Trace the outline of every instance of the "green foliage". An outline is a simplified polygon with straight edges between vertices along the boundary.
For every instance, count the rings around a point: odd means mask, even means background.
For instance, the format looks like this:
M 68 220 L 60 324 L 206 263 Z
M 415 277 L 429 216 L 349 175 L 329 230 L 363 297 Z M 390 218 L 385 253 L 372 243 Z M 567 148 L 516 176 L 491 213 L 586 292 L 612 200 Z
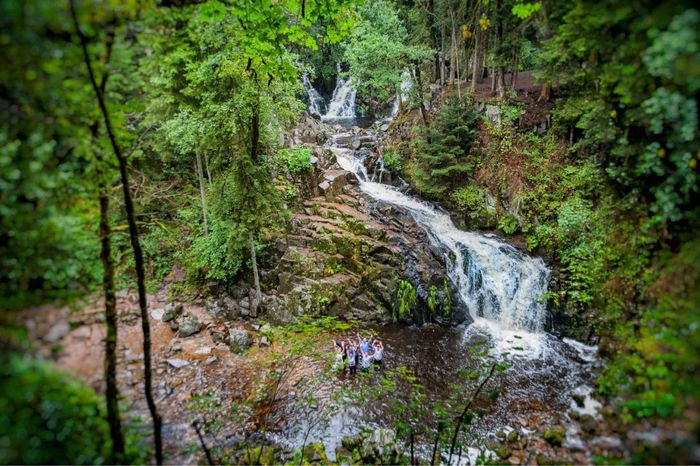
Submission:
M 429 289 L 429 292 L 427 301 L 427 305 L 431 315 L 436 315 L 440 303 L 438 295 L 438 290 L 436 286 L 432 285 Z
M 499 106 L 500 113 L 503 121 L 512 124 L 516 122 L 525 112 L 525 109 L 521 106 L 512 104 L 508 105 L 504 104 Z
M 630 194 L 649 204 L 655 222 L 666 224 L 684 221 L 698 201 L 697 157 L 699 152 L 696 91 L 700 88 L 700 69 L 697 65 L 700 47 L 700 13 L 687 2 L 645 2 L 635 9 L 626 4 L 612 1 L 603 4 L 578 1 L 565 13 L 556 35 L 546 42 L 542 55 L 543 73 L 548 79 L 563 78 L 562 86 L 568 96 L 558 107 L 556 115 L 561 123 L 578 128 L 582 133 L 573 149 L 582 152 L 604 154 L 605 168 L 609 176 Z M 604 13 L 594 19 L 589 14 L 593 7 Z
M 516 218 L 511 214 L 507 214 L 499 219 L 498 224 L 498 228 L 508 235 L 514 235 L 518 229 L 518 223 Z
M 396 321 L 403 319 L 410 314 L 417 301 L 416 289 L 409 281 L 401 280 L 398 287 L 392 314 L 393 320 Z
M 302 146 L 291 149 L 283 149 L 278 152 L 278 155 L 281 159 L 286 164 L 286 168 L 289 174 L 293 176 L 310 171 L 313 167 L 310 161 L 312 154 L 311 149 L 305 146 Z
M 391 95 L 398 91 L 403 78 L 402 73 L 414 63 L 430 59 L 431 51 L 425 47 L 410 44 L 408 32 L 392 2 L 383 0 L 368 3 L 360 10 L 360 19 L 355 26 L 345 47 L 344 58 L 349 65 L 349 73 L 353 78 L 360 96 L 387 101 Z
M 385 168 L 391 172 L 398 174 L 402 172 L 403 166 L 403 157 L 400 152 L 392 148 L 388 148 L 382 155 L 382 160 Z
M 417 189 L 422 193 L 435 198 L 441 197 L 463 182 L 466 177 L 470 176 L 478 161 L 471 153 L 472 147 L 477 138 L 476 131 L 476 125 L 480 118 L 471 103 L 453 98 L 442 105 L 429 127 L 421 127 L 415 144 L 414 153 L 413 180 Z
M 454 191 L 451 196 L 452 202 L 472 220 L 484 217 L 489 217 L 494 213 L 487 207 L 487 193 L 484 189 L 480 188 L 474 184 L 469 184 Z
M 111 441 L 100 398 L 91 389 L 80 384 L 75 378 L 55 370 L 47 363 L 13 355 L 8 358 L 4 357 L 0 377 L 0 385 L 3 395 L 0 399 L 0 436 L 3 440 L 3 447 L 0 451 L 0 462 L 8 464 L 103 464 L 109 459 Z

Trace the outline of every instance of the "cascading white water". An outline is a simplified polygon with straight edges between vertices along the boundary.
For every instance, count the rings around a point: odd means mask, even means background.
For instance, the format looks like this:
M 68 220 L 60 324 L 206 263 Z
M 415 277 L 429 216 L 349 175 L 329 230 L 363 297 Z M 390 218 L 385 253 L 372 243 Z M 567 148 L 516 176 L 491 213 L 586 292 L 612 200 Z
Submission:
M 312 85 L 307 74 L 303 74 L 302 77 L 303 86 L 305 91 L 308 102 L 308 110 L 309 114 L 313 115 L 322 116 L 326 110 L 326 106 L 325 101 L 316 89 Z
M 390 116 L 388 119 L 389 121 L 397 116 L 400 109 L 401 100 L 405 101 L 408 97 L 408 92 L 412 86 L 411 76 L 406 70 L 402 74 L 402 81 L 400 85 L 400 89 L 395 98 L 392 106 L 392 110 Z
M 352 78 L 342 78 L 339 64 L 337 68 L 338 72 L 336 86 L 333 92 L 331 100 L 328 106 L 328 111 L 320 118 L 327 119 L 353 118 L 356 116 L 355 109 L 355 101 L 356 91 L 352 83 Z
M 428 203 L 402 193 L 394 187 L 370 181 L 363 163 L 353 155 L 352 150 L 341 148 L 332 148 L 341 167 L 356 174 L 360 182 L 360 189 L 376 200 L 404 208 L 426 230 L 432 243 L 440 247 L 445 253 L 448 266 L 448 275 L 458 290 L 460 298 L 467 307 L 475 322 L 484 324 L 493 332 L 494 328 L 507 332 L 520 331 L 539 333 L 543 331 L 546 315 L 544 297 L 547 290 L 549 271 L 540 258 L 531 258 L 494 236 L 459 230 L 450 219 L 449 215 Z

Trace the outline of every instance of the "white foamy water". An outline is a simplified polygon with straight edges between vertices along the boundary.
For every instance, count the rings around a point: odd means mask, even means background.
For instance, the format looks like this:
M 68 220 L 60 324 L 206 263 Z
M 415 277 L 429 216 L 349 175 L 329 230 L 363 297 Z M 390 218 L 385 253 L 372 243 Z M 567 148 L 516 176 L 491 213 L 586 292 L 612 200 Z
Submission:
M 337 66 L 338 72 L 336 86 L 333 92 L 331 100 L 328 106 L 328 111 L 320 117 L 324 120 L 329 119 L 354 118 L 356 116 L 355 109 L 355 103 L 356 91 L 352 83 L 352 78 L 342 78 L 340 74 L 341 73 L 340 66 Z
M 549 272 L 541 258 L 531 258 L 494 236 L 459 230 L 453 223 L 448 214 L 428 203 L 403 193 L 391 186 L 369 181 L 364 165 L 349 150 L 335 149 L 335 154 L 339 165 L 344 169 L 355 173 L 360 181 L 361 190 L 376 200 L 405 209 L 427 232 L 431 242 L 445 252 L 448 274 L 476 325 L 489 331 L 519 332 L 525 335 L 541 333 L 544 329 L 546 310 L 544 299 L 548 282 Z
M 308 110 L 309 114 L 318 116 L 320 117 L 325 112 L 326 106 L 325 101 L 318 91 L 314 88 L 309 79 L 307 74 L 302 74 L 302 81 L 308 102 Z

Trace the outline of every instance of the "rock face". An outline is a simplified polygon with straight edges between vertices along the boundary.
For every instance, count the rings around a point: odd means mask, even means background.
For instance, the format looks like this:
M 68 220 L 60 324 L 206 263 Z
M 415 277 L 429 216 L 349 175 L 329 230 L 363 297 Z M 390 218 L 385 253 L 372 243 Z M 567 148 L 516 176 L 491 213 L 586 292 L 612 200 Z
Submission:
M 243 351 L 250 347 L 253 343 L 253 338 L 250 332 L 244 329 L 236 328 L 229 330 L 228 343 L 231 351 L 238 353 Z
M 340 134 L 336 128 L 332 138 L 334 146 L 331 150 L 314 147 L 315 171 L 307 176 L 311 189 L 305 188 L 302 192 L 316 192 L 316 196 L 305 200 L 293 217 L 288 235 L 276 241 L 276 266 L 262 274 L 263 288 L 269 291 L 263 296 L 262 317 L 276 323 L 292 322 L 301 315 L 328 315 L 346 319 L 381 322 L 390 321 L 400 280 L 409 280 L 416 289 L 418 304 L 413 316 L 407 316 L 407 320 L 427 320 L 424 310 L 432 286 L 444 294 L 446 280 L 443 253 L 432 248 L 424 231 L 404 211 L 384 205 L 379 208 L 359 190 L 358 181 L 354 174 L 339 167 L 334 150 L 357 150 L 357 156 L 367 160 L 370 171 L 379 167 L 374 149 L 378 146 L 376 130 L 352 130 Z M 241 301 L 241 316 L 247 316 Z

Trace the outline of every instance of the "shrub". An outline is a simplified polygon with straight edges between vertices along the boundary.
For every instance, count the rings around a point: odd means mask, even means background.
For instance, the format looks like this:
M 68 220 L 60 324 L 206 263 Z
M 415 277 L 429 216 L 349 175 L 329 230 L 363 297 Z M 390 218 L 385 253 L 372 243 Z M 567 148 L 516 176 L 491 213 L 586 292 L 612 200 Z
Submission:
M 382 159 L 384 164 L 384 168 L 389 171 L 395 173 L 401 173 L 403 166 L 402 164 L 403 160 L 402 155 L 393 149 L 387 149 L 382 156 Z
M 311 161 L 312 153 L 310 148 L 304 146 L 301 146 L 290 149 L 283 149 L 278 152 L 279 157 L 284 163 L 289 174 L 296 175 L 306 172 L 311 171 L 312 167 Z
M 0 370 L 0 436 L 0 464 L 98 464 L 106 462 L 110 453 L 109 429 L 104 417 L 101 400 L 92 389 L 84 386 L 68 374 L 56 371 L 48 363 L 13 355 L 2 361 L 3 366 Z

